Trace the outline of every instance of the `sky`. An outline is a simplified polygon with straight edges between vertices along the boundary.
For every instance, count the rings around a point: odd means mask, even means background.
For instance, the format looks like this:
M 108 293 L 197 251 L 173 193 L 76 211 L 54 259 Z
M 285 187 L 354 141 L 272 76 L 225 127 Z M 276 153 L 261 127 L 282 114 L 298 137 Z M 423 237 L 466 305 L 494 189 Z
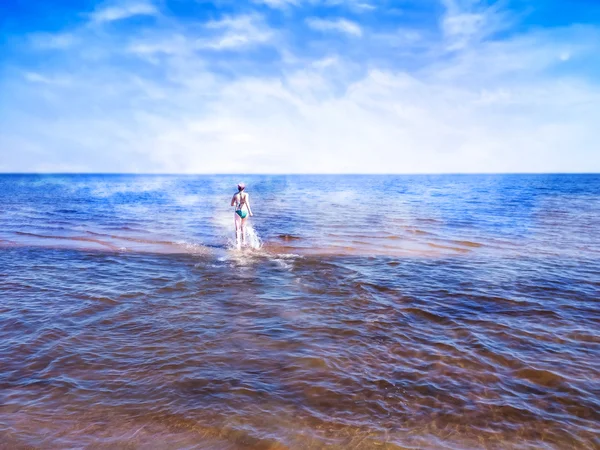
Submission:
M 477 173 L 600 172 L 600 0 L 397 0 L 121 0 L 102 2 L 91 0 L 2 0 L 0 7 L 0 172 L 193 173 Z

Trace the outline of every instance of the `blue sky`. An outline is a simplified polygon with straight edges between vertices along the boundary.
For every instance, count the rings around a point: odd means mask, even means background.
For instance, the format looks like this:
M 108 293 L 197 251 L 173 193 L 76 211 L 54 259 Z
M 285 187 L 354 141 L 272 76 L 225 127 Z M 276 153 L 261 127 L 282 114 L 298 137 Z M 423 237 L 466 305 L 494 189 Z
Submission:
M 600 172 L 600 29 L 600 0 L 507 0 L 498 2 L 469 0 L 271 0 L 231 1 L 227 0 L 37 1 L 3 0 L 0 10 L 0 172 L 266 173 Z

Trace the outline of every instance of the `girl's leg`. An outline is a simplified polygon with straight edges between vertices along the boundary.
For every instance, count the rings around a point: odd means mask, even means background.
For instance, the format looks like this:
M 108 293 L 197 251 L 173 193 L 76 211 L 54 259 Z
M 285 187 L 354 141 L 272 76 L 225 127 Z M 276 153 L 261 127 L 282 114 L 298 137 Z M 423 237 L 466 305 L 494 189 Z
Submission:
M 241 225 L 240 227 L 241 229 L 242 243 L 245 247 L 246 243 L 246 225 L 247 217 L 243 219 L 241 219 Z
M 241 247 L 241 236 L 243 236 L 242 224 L 242 220 L 237 213 L 234 213 L 235 230 L 236 234 L 236 246 L 239 250 Z

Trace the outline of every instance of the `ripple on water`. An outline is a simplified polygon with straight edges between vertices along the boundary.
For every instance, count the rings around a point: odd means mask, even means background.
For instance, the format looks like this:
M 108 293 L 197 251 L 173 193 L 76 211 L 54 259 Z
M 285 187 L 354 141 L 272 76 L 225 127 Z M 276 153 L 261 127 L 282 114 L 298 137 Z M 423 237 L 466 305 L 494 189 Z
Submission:
M 0 204 L 6 212 L 0 218 L 0 448 L 111 448 L 318 449 L 432 448 L 557 449 L 600 448 L 600 327 L 597 230 L 593 223 L 598 205 L 572 194 L 557 180 L 526 178 L 527 182 L 484 177 L 452 178 L 452 189 L 441 179 L 369 178 L 363 189 L 342 177 L 334 208 L 321 208 L 329 192 L 318 177 L 309 183 L 290 178 L 272 182 L 304 212 L 287 221 L 296 208 L 274 208 L 280 196 L 267 191 L 256 196 L 255 228 L 265 245 L 258 249 L 231 250 L 226 244 L 231 237 L 231 216 L 220 218 L 221 178 L 150 181 L 91 179 L 9 183 L 0 176 Z M 391 189 L 405 193 L 384 208 L 372 200 Z M 589 205 L 580 222 L 553 218 L 573 218 L 583 203 Z M 320 204 L 307 203 L 295 193 L 302 190 Z

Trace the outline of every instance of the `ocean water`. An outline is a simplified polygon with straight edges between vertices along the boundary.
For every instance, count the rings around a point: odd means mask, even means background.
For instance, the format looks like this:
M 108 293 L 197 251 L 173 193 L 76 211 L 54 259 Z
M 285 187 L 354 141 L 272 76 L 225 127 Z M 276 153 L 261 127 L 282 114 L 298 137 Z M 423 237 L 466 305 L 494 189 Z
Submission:
M 600 449 L 600 175 L 322 176 L 245 176 L 253 210 L 247 248 L 235 249 L 231 201 L 239 176 L 1 175 L 0 180 L 0 448 L 280 449 Z

